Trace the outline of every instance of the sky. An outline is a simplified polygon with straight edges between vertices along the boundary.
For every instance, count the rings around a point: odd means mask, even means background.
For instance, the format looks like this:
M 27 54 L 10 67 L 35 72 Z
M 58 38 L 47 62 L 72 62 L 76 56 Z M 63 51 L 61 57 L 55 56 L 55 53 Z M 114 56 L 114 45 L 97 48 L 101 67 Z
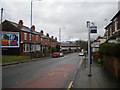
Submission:
M 93 34 L 91 34 L 91 39 L 95 39 L 99 36 L 104 36 L 105 31 L 104 27 L 108 24 L 110 23 L 110 21 L 115 14 L 117 13 L 118 9 L 118 1 L 120 1 L 120 0 L 32 0 L 32 24 L 35 25 L 36 29 L 36 31 L 40 32 L 42 29 L 44 32 L 44 34 L 49 33 L 50 38 L 52 36 L 53 36 L 58 38 L 59 41 L 59 28 L 61 28 L 61 41 L 69 41 L 82 40 L 87 40 L 88 38 L 88 31 L 86 23 L 87 21 L 94 22 L 94 23 L 97 27 L 97 33 Z M 0 8 L 3 8 L 3 22 L 5 19 L 7 20 L 18 23 L 20 21 L 18 20 L 23 20 L 24 27 L 25 26 L 30 27 L 31 15 L 31 0 L 0 0 Z M 104 20 L 107 19 L 107 21 Z

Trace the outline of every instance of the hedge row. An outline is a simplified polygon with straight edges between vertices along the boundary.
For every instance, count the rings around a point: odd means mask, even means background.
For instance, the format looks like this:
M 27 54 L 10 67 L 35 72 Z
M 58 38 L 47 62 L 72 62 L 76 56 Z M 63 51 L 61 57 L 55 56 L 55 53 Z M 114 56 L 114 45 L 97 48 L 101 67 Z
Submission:
M 101 44 L 100 47 L 100 52 L 101 56 L 105 55 L 112 56 L 120 57 L 120 44 L 112 43 L 103 43 L 105 44 Z

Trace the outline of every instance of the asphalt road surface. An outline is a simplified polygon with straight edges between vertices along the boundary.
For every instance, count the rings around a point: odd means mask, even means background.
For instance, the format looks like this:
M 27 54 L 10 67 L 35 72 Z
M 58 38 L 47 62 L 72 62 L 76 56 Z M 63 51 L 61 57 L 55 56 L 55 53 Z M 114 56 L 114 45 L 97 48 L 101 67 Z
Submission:
M 71 54 L 65 55 L 64 57 L 56 58 L 48 58 L 31 62 L 23 63 L 24 64 L 19 64 L 8 66 L 3 67 L 2 70 L 2 88 L 67 88 L 71 81 L 73 76 L 75 73 L 77 69 L 80 65 L 80 61 L 81 62 L 83 57 L 79 56 L 78 57 L 78 53 L 73 53 Z

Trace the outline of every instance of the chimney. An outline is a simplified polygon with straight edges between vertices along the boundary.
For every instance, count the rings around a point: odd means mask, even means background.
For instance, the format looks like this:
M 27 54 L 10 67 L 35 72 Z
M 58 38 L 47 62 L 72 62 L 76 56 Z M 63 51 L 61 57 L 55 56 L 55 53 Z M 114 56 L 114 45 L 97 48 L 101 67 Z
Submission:
M 49 34 L 47 32 L 46 36 L 49 37 Z
M 23 27 L 23 21 L 21 20 L 19 20 L 18 27 L 21 27 L 19 28 Z
M 31 28 L 33 32 L 34 30 L 35 32 L 35 26 L 33 24 Z
M 56 42 L 57 41 L 57 37 L 55 37 Z
M 52 39 L 55 37 L 51 36 Z
M 40 35 L 43 35 L 44 34 L 43 30 L 41 30 Z

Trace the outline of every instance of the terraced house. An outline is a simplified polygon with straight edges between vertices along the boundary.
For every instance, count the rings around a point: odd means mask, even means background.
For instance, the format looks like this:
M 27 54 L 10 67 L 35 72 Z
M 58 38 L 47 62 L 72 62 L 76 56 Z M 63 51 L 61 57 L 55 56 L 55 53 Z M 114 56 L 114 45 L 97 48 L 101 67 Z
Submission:
M 45 37 L 43 30 L 42 30 L 39 32 L 38 33 L 35 29 L 35 28 L 34 24 L 31 28 L 29 28 L 23 25 L 23 21 L 21 20 L 20 19 L 18 23 L 17 23 L 6 20 L 2 23 L 2 40 L 1 38 L 2 46 L 2 54 L 5 55 L 29 55 L 31 51 L 32 52 L 43 52 L 43 49 L 47 49 L 47 47 L 52 46 L 50 47 L 55 47 L 60 44 L 59 43 L 57 40 L 57 38 L 54 39 L 52 35 L 52 38 L 49 37 L 49 35 L 48 33 Z
M 105 27 L 106 31 L 105 35 L 107 39 L 108 42 L 120 43 L 120 9 L 111 20 L 111 22 Z

